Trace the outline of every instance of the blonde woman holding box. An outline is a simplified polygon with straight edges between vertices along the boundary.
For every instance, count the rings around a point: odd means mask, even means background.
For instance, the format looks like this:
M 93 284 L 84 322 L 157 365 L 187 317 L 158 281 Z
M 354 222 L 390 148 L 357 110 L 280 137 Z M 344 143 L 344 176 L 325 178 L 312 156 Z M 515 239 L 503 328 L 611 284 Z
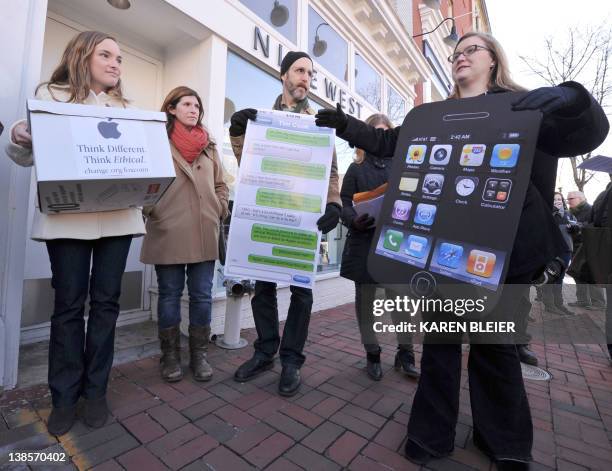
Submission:
M 46 243 L 50 259 L 55 300 L 51 323 L 48 377 L 53 406 L 48 422 L 48 431 L 55 435 L 61 435 L 69 431 L 75 421 L 77 400 L 82 396 L 84 400 L 84 422 L 91 427 L 102 427 L 108 418 L 106 390 L 113 359 L 115 327 L 118 315 L 122 276 L 125 268 L 132 237 L 143 235 L 145 230 L 140 209 L 133 208 L 113 211 L 71 214 L 43 214 L 37 210 L 35 214 L 31 238 Z M 48 82 L 41 83 L 36 90 L 36 99 L 100 106 L 126 107 L 127 101 L 123 96 L 121 84 L 121 51 L 115 39 L 105 33 L 94 31 L 86 31 L 78 34 L 68 43 L 61 60 Z M 21 166 L 33 166 L 32 140 L 24 120 L 11 127 L 10 140 L 6 150 L 9 157 Z M 85 301 L 89 293 L 90 307 L 86 334 L 84 318 Z

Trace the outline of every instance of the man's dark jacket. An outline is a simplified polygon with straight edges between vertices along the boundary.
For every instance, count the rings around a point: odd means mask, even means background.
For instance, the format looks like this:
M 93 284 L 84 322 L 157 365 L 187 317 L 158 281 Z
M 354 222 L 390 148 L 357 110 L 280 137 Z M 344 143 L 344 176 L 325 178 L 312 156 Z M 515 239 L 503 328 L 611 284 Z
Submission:
M 543 117 L 535 153 L 530 179 L 510 261 L 507 278 L 538 272 L 543 269 L 548 262 L 563 255 L 567 246 L 552 216 L 552 208 L 557 168 L 557 158 L 574 156 L 587 153 L 600 145 L 606 138 L 609 128 L 609 124 L 604 111 L 583 86 L 575 82 L 565 82 L 559 86 L 574 88 L 581 92 L 580 109 L 574 116 L 551 113 Z M 392 156 L 396 145 L 402 126 L 389 130 L 376 129 L 348 115 L 347 127 L 337 135 L 352 144 L 372 154 L 382 156 Z M 508 92 L 498 88 L 490 90 L 488 94 Z

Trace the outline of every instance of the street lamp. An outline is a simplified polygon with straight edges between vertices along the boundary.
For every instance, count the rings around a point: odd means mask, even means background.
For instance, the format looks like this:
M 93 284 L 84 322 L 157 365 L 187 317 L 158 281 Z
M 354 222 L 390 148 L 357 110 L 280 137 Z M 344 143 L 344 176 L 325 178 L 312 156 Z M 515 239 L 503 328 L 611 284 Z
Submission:
M 108 3 L 112 6 L 118 9 L 125 10 L 129 9 L 131 5 L 129 0 L 107 0 Z
M 318 25 L 315 31 L 315 35 L 313 49 L 313 53 L 316 57 L 320 57 L 326 52 L 327 46 L 327 41 L 320 39 L 319 34 L 318 36 L 318 31 L 321 26 L 325 25 L 329 26 L 329 23 L 323 22 Z
M 280 27 L 286 24 L 289 18 L 289 12 L 288 8 L 284 5 L 280 4 L 279 0 L 274 0 L 274 6 L 270 14 L 270 20 L 275 27 Z
M 474 12 L 470 11 L 463 14 L 453 17 L 444 18 L 433 30 L 412 36 L 414 38 L 430 34 L 437 30 L 443 23 L 450 20 L 452 23 L 451 31 L 443 40 L 448 46 L 453 47 L 458 43 L 459 37 L 457 33 L 455 19 L 468 15 L 472 14 Z

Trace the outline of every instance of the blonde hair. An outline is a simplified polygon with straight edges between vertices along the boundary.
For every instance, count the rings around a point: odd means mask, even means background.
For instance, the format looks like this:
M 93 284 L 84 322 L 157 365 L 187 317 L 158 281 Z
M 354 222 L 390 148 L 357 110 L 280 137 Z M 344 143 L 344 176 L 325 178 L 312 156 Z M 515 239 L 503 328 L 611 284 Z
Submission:
M 97 45 L 108 38 L 116 42 L 115 38 L 105 33 L 97 31 L 84 31 L 73 37 L 65 48 L 59 64 L 53 72 L 49 81 L 41 83 L 36 87 L 36 93 L 41 87 L 46 85 L 53 98 L 52 86 L 68 86 L 70 95 L 68 102 L 73 103 L 83 103 L 89 95 L 91 86 L 91 77 L 89 65 L 89 61 Z M 125 105 L 129 102 L 123 95 L 120 79 L 115 86 L 106 91 L 108 95 L 117 99 Z
M 490 50 L 490 52 L 493 56 L 495 63 L 490 75 L 488 89 L 497 88 L 502 88 L 511 91 L 526 91 L 526 89 L 518 84 L 510 77 L 509 66 L 507 58 L 500 43 L 490 34 L 482 32 L 469 32 L 463 35 L 455 47 L 455 52 L 461 42 L 471 37 L 477 37 L 481 39 Z M 460 98 L 460 93 L 456 82 L 448 98 Z
M 369 116 L 365 121 L 365 123 L 371 126 L 375 127 L 381 124 L 385 125 L 388 129 L 392 129 L 395 127 L 387 115 L 380 113 Z M 355 163 L 360 164 L 364 162 L 365 158 L 365 152 L 361 149 L 357 148 L 355 153 L 354 160 Z

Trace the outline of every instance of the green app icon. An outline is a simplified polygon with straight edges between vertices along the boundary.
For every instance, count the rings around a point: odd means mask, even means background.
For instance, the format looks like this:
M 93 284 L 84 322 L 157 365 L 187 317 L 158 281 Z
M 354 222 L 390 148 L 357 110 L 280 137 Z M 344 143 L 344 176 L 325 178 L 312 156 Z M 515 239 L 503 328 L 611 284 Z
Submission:
M 400 248 L 403 238 L 403 233 L 399 231 L 390 229 L 386 231 L 384 241 L 383 248 L 394 251 L 399 253 Z

